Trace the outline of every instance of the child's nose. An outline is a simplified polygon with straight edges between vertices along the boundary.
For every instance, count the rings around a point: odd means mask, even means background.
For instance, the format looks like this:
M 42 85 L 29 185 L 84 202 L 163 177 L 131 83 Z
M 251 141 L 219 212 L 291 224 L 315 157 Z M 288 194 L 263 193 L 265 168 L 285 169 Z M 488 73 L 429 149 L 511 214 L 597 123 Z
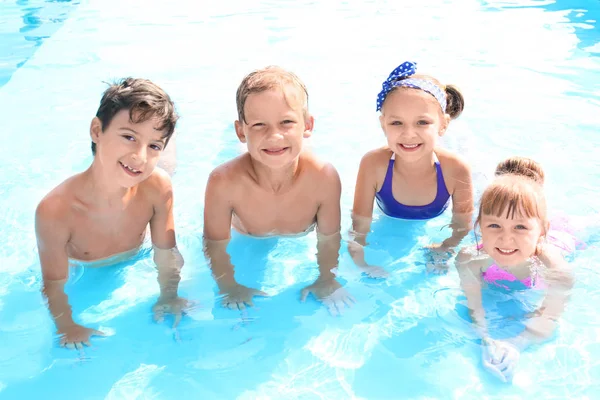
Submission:
M 132 156 L 132 157 L 136 162 L 145 163 L 147 158 L 147 155 L 146 146 L 142 145 L 140 145 L 136 150 Z

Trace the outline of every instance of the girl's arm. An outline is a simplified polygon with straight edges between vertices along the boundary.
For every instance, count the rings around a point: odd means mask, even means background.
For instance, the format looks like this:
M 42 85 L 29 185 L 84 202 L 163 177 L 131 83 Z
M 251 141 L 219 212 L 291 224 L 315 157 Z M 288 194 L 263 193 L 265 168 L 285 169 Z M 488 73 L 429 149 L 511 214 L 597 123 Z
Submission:
M 465 162 L 457 158 L 453 160 L 455 165 L 453 166 L 454 174 L 452 175 L 454 180 L 454 188 L 452 194 L 453 214 L 450 226 L 452 230 L 451 236 L 442 242 L 441 247 L 447 249 L 453 249 L 459 245 L 463 238 L 467 235 L 471 228 L 472 222 L 472 217 L 474 208 L 473 189 L 471 171 L 469 165 Z
M 376 160 L 375 153 L 369 151 L 362 159 L 360 164 L 355 188 L 355 192 L 352 213 L 352 228 L 349 234 L 348 250 L 355 264 L 360 267 L 368 267 L 364 255 L 364 246 L 367 246 L 366 239 L 368 233 L 369 233 L 372 220 L 373 207 L 376 190 Z
M 488 335 L 487 326 L 485 318 L 485 311 L 482 302 L 482 281 L 481 274 L 482 262 L 479 260 L 473 260 L 469 250 L 464 248 L 458 254 L 456 260 L 456 266 L 459 274 L 461 287 L 466 295 L 469 312 L 476 332 L 480 338 L 485 339 Z
M 541 306 L 527 322 L 525 330 L 517 336 L 508 340 L 522 351 L 531 345 L 542 342 L 551 337 L 557 326 L 557 322 L 562 314 L 569 299 L 571 290 L 574 284 L 574 277 L 567 263 L 558 250 L 552 246 L 545 246 L 541 253 L 538 257 L 545 268 L 542 275 L 545 282 L 548 287 L 546 296 L 543 301 Z

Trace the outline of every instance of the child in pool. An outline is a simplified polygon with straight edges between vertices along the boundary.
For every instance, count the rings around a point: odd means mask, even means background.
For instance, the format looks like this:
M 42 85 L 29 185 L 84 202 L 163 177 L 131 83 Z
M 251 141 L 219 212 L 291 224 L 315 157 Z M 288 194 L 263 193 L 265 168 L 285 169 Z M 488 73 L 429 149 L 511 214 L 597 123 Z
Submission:
M 94 158 L 90 167 L 85 171 L 71 177 L 49 192 L 37 206 L 35 220 L 36 235 L 43 280 L 43 291 L 63 345 L 78 348 L 89 344 L 89 337 L 103 333 L 80 325 L 74 321 L 64 286 L 68 278 L 70 263 L 80 261 L 98 266 L 116 262 L 135 254 L 143 242 L 149 224 L 154 251 L 154 259 L 158 272 L 160 295 L 153 309 L 156 320 L 161 320 L 165 312 L 174 313 L 176 325 L 187 302 L 177 294 L 183 260 L 176 246 L 173 212 L 173 191 L 169 176 L 163 171 L 155 168 L 161 154 L 173 134 L 177 119 L 173 102 L 161 88 L 148 80 L 127 78 L 109 87 L 104 93 L 95 117 L 91 121 L 90 133 Z
M 247 145 L 247 152 L 215 168 L 209 176 L 205 196 L 204 223 L 205 253 L 223 298 L 222 305 L 234 309 L 243 309 L 247 305 L 251 306 L 253 295 L 266 296 L 264 292 L 241 285 L 235 281 L 234 268 L 226 251 L 230 239 L 231 227 L 244 234 L 255 236 L 288 235 L 302 234 L 317 227 L 317 260 L 320 275 L 316 281 L 302 291 L 302 301 L 311 292 L 335 314 L 338 309 L 348 305 L 351 298 L 336 280 L 332 269 L 337 267 L 340 244 L 340 207 L 341 183 L 337 171 L 331 164 L 320 161 L 303 147 L 303 140 L 311 135 L 315 119 L 308 113 L 308 94 L 305 86 L 295 74 L 278 67 L 268 67 L 252 72 L 244 78 L 237 90 L 237 103 L 238 119 L 235 123 L 235 130 L 239 141 Z
M 453 214 L 451 226 L 453 234 L 441 243 L 431 247 L 432 256 L 445 267 L 447 259 L 446 254 L 451 253 L 470 230 L 473 207 L 473 197 L 472 180 L 469 166 L 458 155 L 437 146 L 438 138 L 444 134 L 451 119 L 457 118 L 464 109 L 464 100 L 460 91 L 452 85 L 443 85 L 433 77 L 416 74 L 416 63 L 406 62 L 395 69 L 384 83 L 377 99 L 377 111 L 381 110 L 380 123 L 388 142 L 387 146 L 368 152 L 361 160 L 356 184 L 352 218 L 353 222 L 349 250 L 356 265 L 367 274 L 373 276 L 386 276 L 385 272 L 379 267 L 367 265 L 364 255 L 366 237 L 371 225 L 374 199 L 386 215 L 397 218 L 419 220 L 435 218 L 444 212 L 451 199 Z
M 585 244 L 577 239 L 573 234 L 575 230 L 566 216 L 555 216 L 550 219 L 550 225 L 546 239 L 561 249 L 566 254 L 572 253 L 578 248 L 585 247 Z M 499 163 L 496 168 L 495 173 L 496 177 L 508 174 L 514 174 L 524 176 L 534 180 L 538 184 L 543 187 L 545 180 L 545 174 L 541 165 L 534 160 L 525 157 L 513 156 Z
M 543 172 L 537 163 L 527 166 L 522 162 L 513 159 L 499 165 L 500 175 L 487 187 L 482 196 L 476 223 L 481 229 L 481 243 L 474 247 L 463 248 L 457 255 L 457 267 L 475 329 L 482 340 L 482 360 L 485 368 L 505 382 L 511 380 L 521 352 L 532 344 L 540 342 L 550 337 L 556 328 L 556 323 L 563 311 L 574 281 L 573 276 L 561 253 L 562 249 L 547 239 L 549 227 L 545 199 L 542 188 Z M 546 295 L 540 308 L 528 320 L 524 331 L 517 336 L 506 340 L 493 340 L 487 330 L 481 290 L 484 283 L 507 287 L 503 282 L 511 281 L 524 288 L 546 289 Z

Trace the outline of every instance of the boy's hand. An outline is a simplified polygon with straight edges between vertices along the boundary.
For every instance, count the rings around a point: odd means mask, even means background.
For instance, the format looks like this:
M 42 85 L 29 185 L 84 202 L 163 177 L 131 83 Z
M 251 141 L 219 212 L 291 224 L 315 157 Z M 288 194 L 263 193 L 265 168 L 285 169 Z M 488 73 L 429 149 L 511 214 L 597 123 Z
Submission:
M 173 297 L 160 297 L 153 307 L 152 306 L 152 311 L 154 315 L 154 320 L 159 323 L 164 322 L 164 316 L 166 313 L 170 313 L 174 315 L 174 321 L 173 328 L 176 328 L 180 321 L 182 317 L 182 313 L 186 312 L 190 308 L 191 304 L 188 300 L 177 296 Z
M 106 336 L 103 332 L 76 324 L 75 324 L 60 328 L 59 327 L 58 332 L 60 336 L 60 345 L 69 349 L 81 349 L 84 345 L 91 346 L 90 341 L 90 336 Z
M 358 267 L 361 271 L 361 272 L 365 274 L 371 278 L 377 278 L 384 279 L 389 277 L 390 275 L 388 271 L 386 271 L 383 267 L 377 266 L 365 265 L 363 266 L 358 266 Z
M 244 286 L 234 282 L 234 283 L 224 287 L 220 287 L 220 293 L 223 297 L 221 305 L 226 308 L 243 310 L 247 306 L 252 306 L 254 305 L 252 300 L 253 296 L 263 296 L 267 298 L 268 294 L 262 291 Z
M 313 294 L 317 300 L 321 301 L 328 309 L 331 315 L 336 316 L 341 314 L 346 307 L 351 307 L 351 305 L 357 301 L 349 294 L 347 290 L 343 288 L 339 282 L 333 278 L 329 279 L 325 279 L 319 278 L 312 284 L 301 290 L 301 302 L 305 301 L 309 293 Z

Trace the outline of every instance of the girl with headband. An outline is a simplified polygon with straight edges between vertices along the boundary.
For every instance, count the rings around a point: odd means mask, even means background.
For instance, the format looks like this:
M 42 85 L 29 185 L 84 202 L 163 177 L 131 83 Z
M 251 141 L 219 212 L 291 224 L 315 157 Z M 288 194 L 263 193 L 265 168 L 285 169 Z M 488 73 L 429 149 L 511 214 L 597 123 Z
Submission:
M 365 260 L 364 249 L 367 234 L 370 230 L 375 199 L 382 212 L 391 217 L 412 220 L 426 220 L 442 215 L 451 201 L 453 217 L 451 225 L 452 235 L 440 243 L 432 246 L 428 268 L 437 271 L 445 271 L 448 257 L 469 231 L 473 209 L 473 192 L 470 168 L 459 156 L 438 146 L 438 140 L 447 130 L 450 120 L 457 118 L 464 109 L 464 99 L 459 90 L 451 85 L 443 85 L 433 77 L 416 73 L 416 63 L 404 62 L 390 73 L 377 98 L 377 111 L 381 111 L 379 119 L 388 143 L 385 147 L 369 151 L 361 160 L 356 184 L 352 218 L 353 222 L 349 251 L 356 265 L 364 272 L 373 277 L 383 277 L 388 274 L 382 268 L 368 265 Z

